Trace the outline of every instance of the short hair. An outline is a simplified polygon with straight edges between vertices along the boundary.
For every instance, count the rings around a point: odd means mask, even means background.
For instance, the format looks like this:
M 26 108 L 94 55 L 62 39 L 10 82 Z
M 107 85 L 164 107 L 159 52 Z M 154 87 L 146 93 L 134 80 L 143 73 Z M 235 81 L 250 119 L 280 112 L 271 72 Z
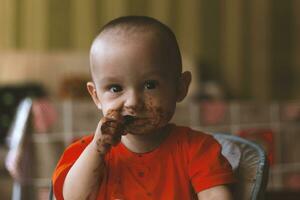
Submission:
M 118 34 L 125 33 L 135 33 L 143 31 L 151 32 L 151 31 L 157 35 L 159 39 L 163 39 L 165 41 L 164 45 L 170 45 L 170 52 L 174 54 L 174 60 L 172 60 L 175 64 L 176 69 L 176 73 L 179 74 L 182 72 L 182 61 L 181 54 L 177 40 L 175 35 L 171 29 L 166 25 L 154 18 L 146 16 L 123 16 L 112 20 L 103 26 L 100 30 L 100 32 L 93 42 L 91 49 L 92 54 L 94 44 L 101 36 L 114 31 Z

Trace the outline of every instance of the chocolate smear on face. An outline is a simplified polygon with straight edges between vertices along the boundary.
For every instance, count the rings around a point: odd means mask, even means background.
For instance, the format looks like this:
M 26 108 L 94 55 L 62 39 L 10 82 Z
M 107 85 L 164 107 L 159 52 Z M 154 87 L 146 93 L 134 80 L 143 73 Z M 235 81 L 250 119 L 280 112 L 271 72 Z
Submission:
M 132 123 L 134 121 L 134 117 L 129 115 L 125 115 L 124 118 L 124 124 L 125 126 Z
M 146 112 L 148 113 L 146 118 L 141 119 L 137 117 L 131 116 L 130 115 L 124 116 L 124 126 L 126 131 L 133 134 L 146 134 L 150 133 L 158 128 L 159 128 L 168 122 L 170 114 L 166 111 L 164 111 L 161 107 L 157 107 L 152 105 L 146 107 Z

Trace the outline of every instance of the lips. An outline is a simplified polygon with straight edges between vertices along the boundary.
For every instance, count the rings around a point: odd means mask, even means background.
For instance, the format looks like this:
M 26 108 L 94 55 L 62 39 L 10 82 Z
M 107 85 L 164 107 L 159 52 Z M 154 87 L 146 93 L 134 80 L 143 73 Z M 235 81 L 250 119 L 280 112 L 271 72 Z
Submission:
M 131 124 L 135 119 L 135 117 L 130 115 L 125 115 L 124 118 L 124 124 L 127 125 Z
M 125 129 L 134 129 L 144 127 L 150 124 L 148 118 L 142 118 L 134 116 L 128 115 L 123 116 L 124 120 Z
M 145 118 L 140 118 L 133 116 L 124 116 L 124 123 L 125 127 L 132 127 L 144 125 L 146 124 L 148 120 Z

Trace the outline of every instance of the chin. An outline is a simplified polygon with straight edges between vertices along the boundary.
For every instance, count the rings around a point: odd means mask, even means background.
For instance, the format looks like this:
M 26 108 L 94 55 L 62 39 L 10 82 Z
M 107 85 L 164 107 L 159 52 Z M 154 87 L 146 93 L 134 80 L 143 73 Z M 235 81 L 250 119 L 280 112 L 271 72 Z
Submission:
M 134 135 L 149 135 L 155 133 L 166 126 L 168 124 L 160 124 L 162 125 L 151 126 L 153 125 L 136 126 L 133 125 L 129 126 L 125 129 L 127 133 Z
M 147 135 L 152 133 L 157 129 L 153 128 L 149 128 L 141 127 L 139 128 L 135 127 L 131 127 L 133 128 L 128 128 L 127 127 L 126 132 L 133 135 Z

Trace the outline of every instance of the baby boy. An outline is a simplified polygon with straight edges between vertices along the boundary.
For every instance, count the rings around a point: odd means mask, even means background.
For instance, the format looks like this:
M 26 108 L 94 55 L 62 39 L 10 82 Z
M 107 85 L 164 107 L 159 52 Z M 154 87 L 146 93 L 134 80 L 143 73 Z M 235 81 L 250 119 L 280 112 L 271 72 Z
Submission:
M 60 160 L 53 175 L 54 193 L 57 199 L 96 199 L 100 200 L 113 199 L 145 199 L 166 200 L 201 199 L 206 200 L 217 199 L 232 200 L 231 194 L 227 187 L 234 179 L 230 165 L 222 155 L 220 146 L 210 135 L 181 126 L 170 123 L 177 103 L 183 100 L 187 94 L 192 75 L 189 71 L 182 72 L 182 64 L 180 51 L 174 34 L 167 26 L 153 18 L 141 16 L 127 16 L 115 19 L 104 26 L 92 45 L 90 53 L 90 69 L 93 81 L 87 83 L 87 88 L 97 108 L 101 110 L 104 116 L 99 122 L 94 134 L 83 138 L 67 148 Z

